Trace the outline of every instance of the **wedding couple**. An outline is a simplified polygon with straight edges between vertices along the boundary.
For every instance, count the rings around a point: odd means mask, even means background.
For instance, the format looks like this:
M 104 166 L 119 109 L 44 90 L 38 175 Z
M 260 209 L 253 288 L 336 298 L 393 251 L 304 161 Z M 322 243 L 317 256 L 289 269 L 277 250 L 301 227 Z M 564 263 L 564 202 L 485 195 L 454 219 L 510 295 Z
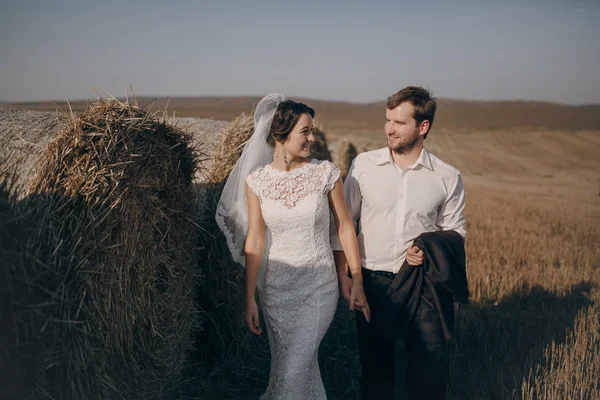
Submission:
M 407 385 L 411 399 L 444 399 L 448 380 L 447 341 L 451 336 L 454 318 L 454 301 L 468 301 L 464 260 L 464 192 L 459 171 L 429 153 L 422 145 L 434 120 L 436 102 L 424 88 L 409 86 L 390 96 L 385 109 L 387 148 L 358 154 L 343 185 L 338 168 L 330 162 L 309 159 L 315 110 L 278 94 L 268 94 L 257 106 L 254 117 L 254 131 L 225 186 L 218 206 L 216 219 L 225 234 L 234 259 L 246 267 L 246 322 L 251 333 L 261 335 L 256 294 L 257 287 L 272 356 L 269 385 L 261 399 L 326 399 L 318 364 L 318 348 L 334 316 L 340 291 L 356 315 L 361 370 L 361 392 L 364 399 L 392 399 L 394 388 L 394 343 L 396 339 L 405 339 L 408 359 Z M 332 216 L 336 232 L 329 227 Z

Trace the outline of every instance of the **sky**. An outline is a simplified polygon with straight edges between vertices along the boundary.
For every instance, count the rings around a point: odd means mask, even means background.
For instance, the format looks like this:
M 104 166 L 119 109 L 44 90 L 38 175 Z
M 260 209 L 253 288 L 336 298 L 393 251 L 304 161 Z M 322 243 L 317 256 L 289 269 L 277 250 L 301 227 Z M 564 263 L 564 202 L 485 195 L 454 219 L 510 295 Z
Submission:
M 379 101 L 407 85 L 418 85 L 431 89 L 436 97 L 475 100 L 532 100 L 576 104 L 600 103 L 600 0 L 414 1 L 303 0 L 254 1 L 54 0 L 1 0 L 0 5 L 0 102 L 77 99 L 96 98 L 96 93 L 121 97 L 131 85 L 137 96 L 260 96 L 270 92 L 280 92 L 292 97 L 361 102 Z

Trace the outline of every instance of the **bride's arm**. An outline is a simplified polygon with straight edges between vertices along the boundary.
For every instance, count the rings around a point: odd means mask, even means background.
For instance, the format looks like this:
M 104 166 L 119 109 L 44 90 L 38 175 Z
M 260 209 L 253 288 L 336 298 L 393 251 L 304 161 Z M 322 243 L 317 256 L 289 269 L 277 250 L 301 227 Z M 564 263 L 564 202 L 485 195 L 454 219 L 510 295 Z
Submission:
M 245 244 L 246 289 L 246 322 L 250 330 L 254 333 L 260 335 L 262 331 L 259 326 L 258 309 L 255 298 L 258 275 L 265 245 L 264 222 L 260 206 L 260 201 L 256 194 L 246 184 L 246 190 L 248 206 L 248 231 Z
M 362 280 L 359 250 L 354 226 L 348 212 L 344 196 L 343 184 L 340 177 L 329 194 L 330 203 L 332 210 L 337 234 L 351 272 L 352 278 Z
M 353 283 L 351 299 L 349 303 L 351 311 L 356 304 L 362 311 L 368 321 L 370 312 L 364 293 L 359 251 L 355 228 L 348 212 L 345 200 L 342 179 L 339 177 L 333 188 L 329 193 L 329 199 L 334 219 L 337 234 L 352 275 L 352 279 Z

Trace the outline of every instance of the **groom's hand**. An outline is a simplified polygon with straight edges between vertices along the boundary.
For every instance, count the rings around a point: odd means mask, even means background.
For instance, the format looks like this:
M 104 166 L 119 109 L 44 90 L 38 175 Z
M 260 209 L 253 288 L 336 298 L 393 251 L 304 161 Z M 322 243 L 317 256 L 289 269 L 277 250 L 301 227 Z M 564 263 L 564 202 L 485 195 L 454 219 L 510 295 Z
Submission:
M 424 259 L 424 255 L 422 250 L 417 247 L 418 246 L 413 245 L 407 250 L 406 259 L 409 265 L 412 266 L 419 266 L 423 264 Z

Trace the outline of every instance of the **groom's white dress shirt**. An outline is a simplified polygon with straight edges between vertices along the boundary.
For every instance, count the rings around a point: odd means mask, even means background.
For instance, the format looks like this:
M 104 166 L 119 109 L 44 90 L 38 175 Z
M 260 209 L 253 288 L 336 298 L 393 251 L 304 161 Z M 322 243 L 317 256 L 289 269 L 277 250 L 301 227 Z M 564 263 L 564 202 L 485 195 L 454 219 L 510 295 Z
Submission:
M 415 163 L 403 170 L 395 164 L 389 149 L 387 148 L 361 153 L 354 160 L 344 183 L 345 198 L 350 216 L 358 230 L 358 241 L 362 267 L 369 269 L 397 273 L 405 259 L 407 250 L 421 233 L 442 230 L 454 230 L 464 238 L 466 234 L 464 213 L 465 199 L 460 172 L 424 149 Z M 331 244 L 334 251 L 342 251 L 338 236 L 334 233 L 331 237 Z

